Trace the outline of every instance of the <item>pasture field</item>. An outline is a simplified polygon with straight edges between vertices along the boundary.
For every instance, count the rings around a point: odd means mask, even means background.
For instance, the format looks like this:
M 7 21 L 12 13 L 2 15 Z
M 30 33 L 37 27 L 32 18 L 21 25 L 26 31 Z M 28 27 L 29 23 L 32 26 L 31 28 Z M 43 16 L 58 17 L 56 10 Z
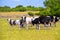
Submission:
M 15 17 L 18 18 L 24 15 L 26 15 L 27 17 L 28 13 L 29 12 L 38 13 L 40 11 L 28 11 L 24 12 L 0 12 L 0 18 L 8 18 L 6 17 L 11 18 L 13 17 L 14 19 Z
M 23 15 L 27 15 L 28 12 L 0 12 L 0 17 L 4 18 L 9 17 L 7 18 L 15 17 L 13 18 L 17 17 L 21 17 Z
M 42 26 L 44 25 L 41 25 L 41 29 L 40 30 L 36 30 L 36 26 L 31 27 L 31 25 L 29 25 L 29 29 L 27 31 L 26 28 L 23 28 L 19 29 L 18 25 L 12 27 L 14 28 L 11 29 L 9 24 L 7 20 L 7 18 L 0 18 L 0 40 L 60 40 L 60 22 L 57 22 L 57 26 L 55 27 L 50 27 L 50 29 L 46 29 Z

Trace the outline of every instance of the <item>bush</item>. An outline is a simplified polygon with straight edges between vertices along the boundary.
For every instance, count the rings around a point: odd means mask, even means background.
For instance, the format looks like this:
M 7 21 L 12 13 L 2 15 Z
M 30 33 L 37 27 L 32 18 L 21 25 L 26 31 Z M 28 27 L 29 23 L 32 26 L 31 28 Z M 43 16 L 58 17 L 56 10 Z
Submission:
M 39 16 L 39 13 L 35 13 L 35 15 Z
M 30 16 L 34 16 L 34 13 L 30 12 L 28 12 L 29 17 Z

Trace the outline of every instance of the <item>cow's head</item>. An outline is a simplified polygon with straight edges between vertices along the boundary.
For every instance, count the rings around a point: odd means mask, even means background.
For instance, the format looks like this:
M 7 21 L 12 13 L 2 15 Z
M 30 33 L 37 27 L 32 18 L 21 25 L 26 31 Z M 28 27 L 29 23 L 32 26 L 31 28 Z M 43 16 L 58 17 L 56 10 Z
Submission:
M 26 20 L 26 16 L 23 16 L 21 17 L 23 22 L 27 21 Z
M 7 20 L 9 23 L 11 19 L 9 18 Z

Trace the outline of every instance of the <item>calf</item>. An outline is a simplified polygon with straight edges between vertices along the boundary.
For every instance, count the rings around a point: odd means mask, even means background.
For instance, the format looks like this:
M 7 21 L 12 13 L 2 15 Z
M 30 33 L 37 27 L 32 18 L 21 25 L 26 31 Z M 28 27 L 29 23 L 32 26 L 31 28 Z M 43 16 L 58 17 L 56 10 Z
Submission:
M 22 19 L 20 20 L 14 20 L 9 18 L 8 21 L 11 26 L 15 25 L 19 25 L 19 27 L 23 27 Z

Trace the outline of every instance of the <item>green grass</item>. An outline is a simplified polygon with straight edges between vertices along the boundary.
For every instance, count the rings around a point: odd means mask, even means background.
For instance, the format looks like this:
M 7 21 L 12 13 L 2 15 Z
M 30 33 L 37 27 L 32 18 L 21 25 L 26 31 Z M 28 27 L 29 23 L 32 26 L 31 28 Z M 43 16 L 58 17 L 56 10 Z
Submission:
M 18 25 L 14 26 L 13 29 L 11 29 L 9 24 L 7 20 L 5 19 L 7 18 L 0 18 L 0 40 L 60 40 L 60 22 L 57 23 L 57 27 L 50 27 L 50 29 L 46 29 L 42 26 L 44 25 L 41 25 L 41 30 L 36 30 L 36 26 L 30 27 L 30 25 L 28 30 L 25 29 L 27 28 L 23 28 L 19 30 Z

